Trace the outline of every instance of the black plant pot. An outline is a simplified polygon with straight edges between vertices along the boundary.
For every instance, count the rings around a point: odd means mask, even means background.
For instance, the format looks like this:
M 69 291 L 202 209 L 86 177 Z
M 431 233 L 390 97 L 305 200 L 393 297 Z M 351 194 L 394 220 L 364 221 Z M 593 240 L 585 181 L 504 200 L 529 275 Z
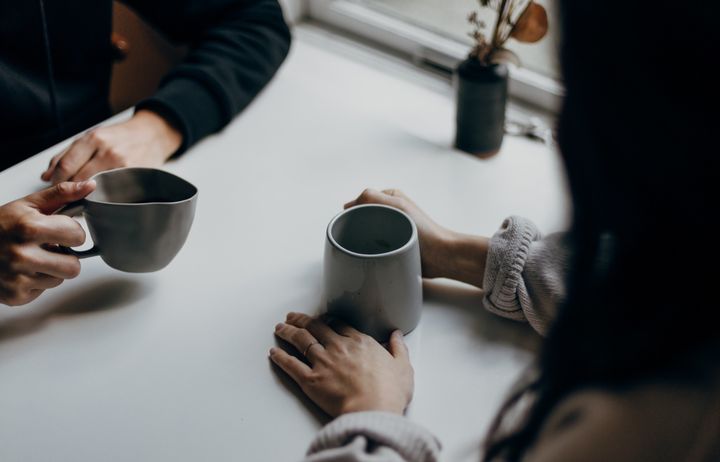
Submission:
M 457 94 L 456 130 L 455 147 L 463 151 L 482 157 L 489 157 L 498 152 L 502 144 L 504 134 L 505 116 L 508 82 L 508 68 L 503 64 L 484 65 L 476 59 L 469 58 L 459 64 L 455 74 L 455 83 Z

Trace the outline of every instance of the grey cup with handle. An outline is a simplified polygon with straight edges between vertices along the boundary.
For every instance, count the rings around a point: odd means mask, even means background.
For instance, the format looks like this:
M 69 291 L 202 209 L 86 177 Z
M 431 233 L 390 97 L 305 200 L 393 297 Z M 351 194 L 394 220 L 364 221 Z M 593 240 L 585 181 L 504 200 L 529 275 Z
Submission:
M 84 258 L 98 255 L 111 267 L 125 272 L 140 273 L 157 271 L 167 266 L 183 247 L 193 222 L 198 194 L 197 188 L 185 180 L 166 171 L 149 168 L 122 168 L 99 173 L 93 177 L 97 184 L 96 190 L 84 199 L 68 205 L 56 213 L 72 216 L 82 213 L 86 220 L 94 245 L 90 250 L 80 251 L 62 247 L 63 251 Z
M 328 314 L 342 320 L 382 342 L 387 341 L 392 331 L 398 329 L 407 334 L 417 326 L 420 320 L 422 305 L 422 282 L 420 252 L 417 229 L 411 218 L 402 211 L 385 205 L 369 204 L 352 207 L 339 214 L 328 224 L 324 260 L 324 278 L 325 300 Z

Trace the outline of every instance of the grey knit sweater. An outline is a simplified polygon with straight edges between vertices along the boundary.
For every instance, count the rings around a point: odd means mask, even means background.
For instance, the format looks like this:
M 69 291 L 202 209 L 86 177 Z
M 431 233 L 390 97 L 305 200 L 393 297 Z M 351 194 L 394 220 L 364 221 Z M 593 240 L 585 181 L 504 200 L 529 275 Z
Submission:
M 541 234 L 532 222 L 523 218 L 514 216 L 506 219 L 499 230 L 490 240 L 483 287 L 485 309 L 504 317 L 528 322 L 543 335 L 555 312 L 555 307 L 564 295 L 563 275 L 567 266 L 568 254 L 565 234 L 557 234 L 541 239 Z M 319 433 L 309 450 L 307 462 L 412 461 L 437 461 L 439 456 L 440 444 L 429 432 L 399 416 L 378 412 L 365 412 L 346 415 L 334 420 Z
M 523 218 L 514 216 L 506 219 L 499 230 L 490 240 L 483 286 L 485 292 L 484 301 L 485 308 L 494 313 L 504 317 L 527 322 L 543 336 L 546 332 L 549 324 L 554 317 L 556 308 L 565 295 L 564 277 L 568 267 L 569 255 L 568 236 L 564 233 L 553 234 L 543 238 L 533 223 Z
M 720 393 L 716 390 L 699 390 L 675 384 L 649 382 L 643 386 L 620 394 L 596 390 L 585 390 L 571 395 L 553 411 L 534 446 L 524 460 L 529 461 L 588 461 L 689 460 L 690 454 L 696 455 L 698 461 L 720 460 L 720 448 L 716 443 L 717 419 L 713 417 L 720 415 Z M 499 231 L 491 238 L 484 280 L 484 306 L 490 311 L 504 317 L 527 322 L 541 334 L 545 334 L 559 303 L 565 295 L 564 277 L 568 267 L 569 250 L 567 234 L 554 234 L 543 238 L 531 221 L 518 217 L 510 217 L 504 221 Z M 341 416 L 323 428 L 312 443 L 304 462 L 437 462 L 440 458 L 440 442 L 427 430 L 398 415 L 380 412 L 361 412 Z M 569 426 L 564 424 L 554 429 L 554 423 L 570 420 L 578 421 Z M 714 449 L 707 453 L 708 441 Z M 697 432 L 698 427 L 710 430 Z

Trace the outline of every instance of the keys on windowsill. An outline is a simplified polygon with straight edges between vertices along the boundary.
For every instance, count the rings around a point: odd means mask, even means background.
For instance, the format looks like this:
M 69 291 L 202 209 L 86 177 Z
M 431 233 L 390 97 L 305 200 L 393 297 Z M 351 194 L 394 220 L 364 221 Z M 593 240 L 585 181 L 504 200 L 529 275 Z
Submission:
M 540 141 L 549 146 L 555 143 L 555 135 L 553 130 L 537 117 L 531 117 L 522 121 L 515 119 L 507 118 L 505 128 L 505 133 L 512 136 L 522 136 L 539 141 Z

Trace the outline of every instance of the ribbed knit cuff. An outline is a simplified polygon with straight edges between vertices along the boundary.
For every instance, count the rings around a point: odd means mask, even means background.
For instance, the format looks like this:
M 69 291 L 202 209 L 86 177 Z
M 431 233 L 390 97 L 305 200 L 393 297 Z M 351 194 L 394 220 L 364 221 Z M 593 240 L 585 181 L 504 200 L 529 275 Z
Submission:
M 163 84 L 156 94 L 136 105 L 136 110 L 147 109 L 157 113 L 164 118 L 181 132 L 183 136 L 183 142 L 176 154 L 182 153 L 198 141 L 209 134 L 217 131 L 224 126 L 229 117 L 218 98 L 202 83 L 192 78 L 175 77 Z
M 416 462 L 434 462 L 438 461 L 441 446 L 438 440 L 429 432 L 423 428 L 411 422 L 406 418 L 395 414 L 383 412 L 358 412 L 340 416 L 321 430 L 311 445 L 307 455 L 311 455 L 324 450 L 336 448 L 346 445 L 355 437 L 362 436 L 376 444 L 389 447 L 400 455 L 404 460 Z
M 489 311 L 504 317 L 521 321 L 526 320 L 523 310 L 523 306 L 529 306 L 530 302 L 524 283 L 522 275 L 528 256 L 530 244 L 541 238 L 541 234 L 532 222 L 521 217 L 511 216 L 504 221 L 500 229 L 490 240 L 483 286 L 485 293 L 483 301 L 485 306 Z

